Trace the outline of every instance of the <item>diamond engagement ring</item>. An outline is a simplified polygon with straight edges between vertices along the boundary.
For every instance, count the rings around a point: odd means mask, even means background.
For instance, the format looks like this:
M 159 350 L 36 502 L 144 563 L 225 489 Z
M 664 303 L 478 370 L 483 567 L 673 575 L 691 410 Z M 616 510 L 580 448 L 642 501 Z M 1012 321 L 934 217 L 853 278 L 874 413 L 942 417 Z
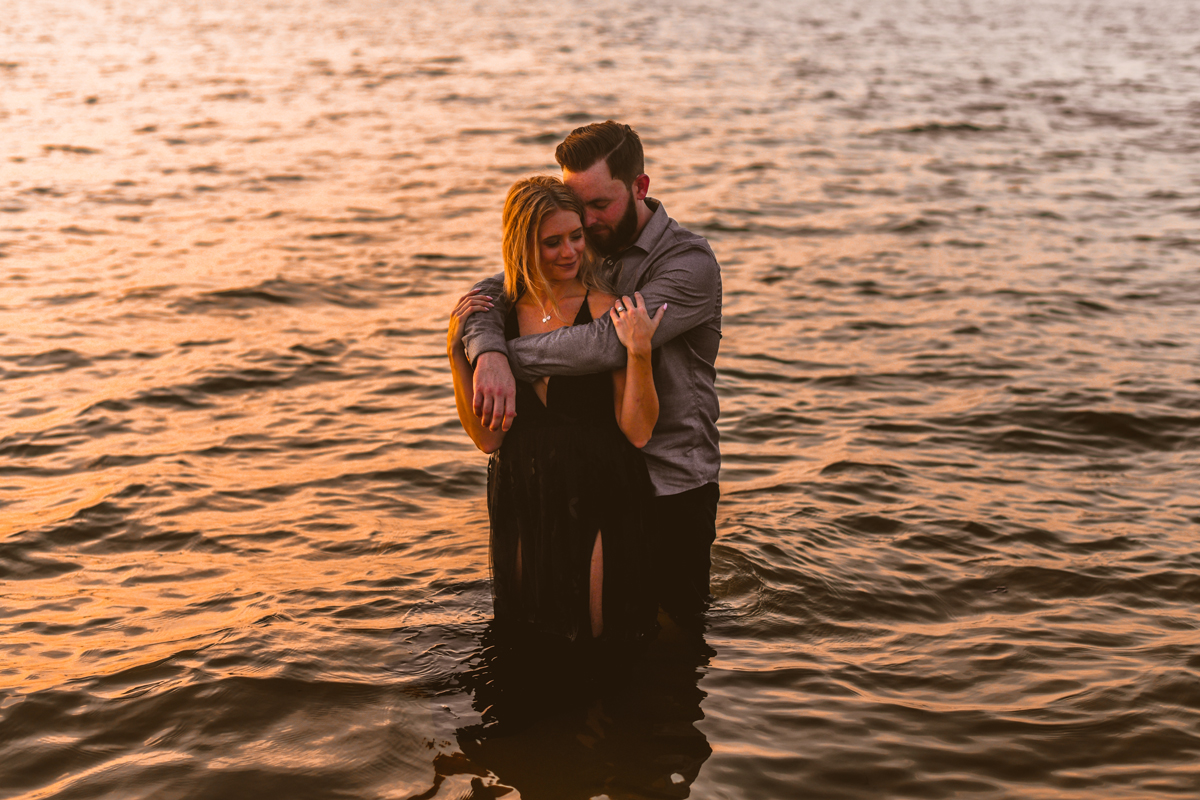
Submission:
M 627 309 L 622 305 L 618 305 L 616 306 L 616 310 L 619 314 L 623 312 Z

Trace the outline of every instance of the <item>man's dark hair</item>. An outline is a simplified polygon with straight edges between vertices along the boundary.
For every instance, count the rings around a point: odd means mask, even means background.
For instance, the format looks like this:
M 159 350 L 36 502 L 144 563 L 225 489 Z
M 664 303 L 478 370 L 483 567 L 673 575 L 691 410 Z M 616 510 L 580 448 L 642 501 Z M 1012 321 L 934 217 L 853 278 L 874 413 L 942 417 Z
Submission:
M 555 156 L 560 167 L 575 172 L 586 171 L 603 158 L 612 176 L 630 187 L 636 177 L 644 172 L 644 159 L 642 146 L 638 135 L 631 126 L 608 120 L 604 122 L 594 123 L 573 130 L 557 148 Z

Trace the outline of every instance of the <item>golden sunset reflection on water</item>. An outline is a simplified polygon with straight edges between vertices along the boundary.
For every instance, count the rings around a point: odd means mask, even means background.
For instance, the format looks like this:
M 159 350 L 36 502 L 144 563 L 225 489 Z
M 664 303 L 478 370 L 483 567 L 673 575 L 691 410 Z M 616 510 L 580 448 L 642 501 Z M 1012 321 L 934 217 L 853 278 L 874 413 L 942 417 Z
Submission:
M 0 82 L 0 794 L 22 800 L 64 798 L 511 798 L 758 797 L 949 797 L 1144 800 L 1197 794 L 1196 683 L 1197 362 L 1198 54 L 1187 3 L 936 4 L 918 0 L 663 6 L 333 2 L 29 0 L 5 10 Z M 572 127 L 609 116 L 634 124 L 645 142 L 652 193 L 678 221 L 709 239 L 723 266 L 723 339 L 718 363 L 723 463 L 711 610 L 702 643 L 668 627 L 641 661 L 560 669 L 507 652 L 491 630 L 485 464 L 456 422 L 444 347 L 447 309 L 475 280 L 498 270 L 502 198 L 517 177 L 557 171 L 552 149 Z

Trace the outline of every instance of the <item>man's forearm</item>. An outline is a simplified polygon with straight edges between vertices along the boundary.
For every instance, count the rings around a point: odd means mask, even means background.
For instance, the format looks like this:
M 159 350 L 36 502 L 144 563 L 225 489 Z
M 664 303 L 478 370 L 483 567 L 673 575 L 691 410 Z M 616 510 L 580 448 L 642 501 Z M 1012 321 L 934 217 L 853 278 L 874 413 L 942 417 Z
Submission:
M 552 374 L 585 374 L 621 368 L 625 363 L 626 353 L 606 316 L 586 326 L 573 326 L 546 334 L 526 336 L 509 341 L 505 339 L 505 317 L 508 312 L 508 304 L 503 292 L 502 275 L 478 282 L 475 286 L 483 294 L 492 298 L 494 309 L 473 314 L 464 322 L 463 345 L 469 362 L 475 364 L 483 353 L 496 351 L 506 354 L 514 376 L 525 381 Z
M 475 286 L 482 294 L 491 298 L 494 306 L 490 311 L 473 313 L 465 322 L 463 329 L 463 344 L 468 361 L 474 365 L 483 352 L 495 351 L 507 353 L 504 327 L 508 306 L 507 300 L 504 294 L 502 276 L 496 276 L 479 282 Z
M 509 364 L 517 378 L 528 381 L 538 377 L 553 375 L 577 375 L 614 370 L 626 365 L 627 351 L 619 340 L 610 320 L 607 315 L 587 325 L 565 327 L 545 334 L 524 336 L 508 341 Z
M 587 325 L 564 328 L 547 334 L 521 337 L 508 342 L 508 358 L 514 375 L 523 380 L 552 375 L 577 375 L 621 368 L 626 362 L 626 352 L 617 337 L 609 319 L 606 315 Z M 649 311 L 655 312 L 665 303 L 668 307 L 652 340 L 656 348 L 699 325 L 711 322 L 720 304 L 721 288 L 719 267 L 709 251 L 692 247 L 656 269 L 653 277 L 640 289 Z
M 497 307 L 485 315 L 477 313 L 468 318 L 463 338 L 469 360 L 475 363 L 481 353 L 489 351 L 506 352 L 514 377 L 527 381 L 550 375 L 578 375 L 622 368 L 626 362 L 626 352 L 606 315 L 587 325 L 566 327 L 547 334 L 525 336 L 504 342 L 504 318 L 508 305 L 503 303 L 502 282 L 499 277 L 476 285 L 497 302 Z M 667 310 L 653 340 L 654 346 L 659 347 L 696 326 L 710 322 L 719 309 L 721 294 L 720 268 L 709 250 L 697 247 L 682 250 L 656 269 L 652 278 L 640 288 L 649 310 L 653 313 L 666 302 Z

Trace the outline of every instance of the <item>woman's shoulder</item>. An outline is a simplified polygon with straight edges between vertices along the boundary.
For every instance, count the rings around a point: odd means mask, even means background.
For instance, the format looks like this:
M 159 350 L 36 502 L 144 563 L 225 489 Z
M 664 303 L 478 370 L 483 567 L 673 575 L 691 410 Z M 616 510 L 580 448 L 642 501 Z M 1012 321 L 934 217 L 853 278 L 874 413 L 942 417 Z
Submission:
M 588 294 L 588 303 L 593 319 L 599 318 L 600 315 L 605 314 L 610 310 L 615 303 L 617 298 L 615 296 L 598 289 L 591 289 Z

